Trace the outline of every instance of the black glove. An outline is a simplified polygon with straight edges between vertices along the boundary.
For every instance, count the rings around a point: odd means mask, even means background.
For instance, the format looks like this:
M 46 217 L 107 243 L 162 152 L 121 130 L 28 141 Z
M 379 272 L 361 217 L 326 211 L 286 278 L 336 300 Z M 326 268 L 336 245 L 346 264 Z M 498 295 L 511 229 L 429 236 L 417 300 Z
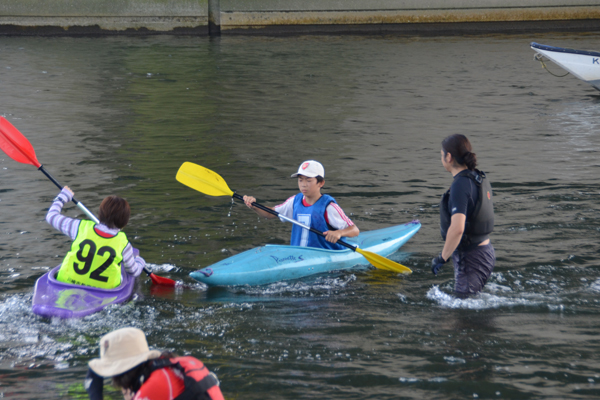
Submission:
M 449 260 L 444 260 L 441 254 L 441 252 L 438 256 L 432 259 L 431 269 L 433 274 L 436 275 L 444 264 Z

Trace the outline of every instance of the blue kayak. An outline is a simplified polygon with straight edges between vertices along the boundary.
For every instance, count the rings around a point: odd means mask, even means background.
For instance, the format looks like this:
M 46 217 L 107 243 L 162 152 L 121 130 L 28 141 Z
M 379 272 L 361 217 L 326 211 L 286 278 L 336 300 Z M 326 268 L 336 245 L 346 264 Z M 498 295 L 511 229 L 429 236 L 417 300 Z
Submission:
M 59 265 L 39 278 L 36 282 L 32 304 L 32 310 L 34 314 L 49 318 L 53 317 L 64 318 L 79 318 L 99 311 L 112 304 L 125 302 L 132 297 L 136 279 L 125 272 L 123 267 L 121 285 L 113 289 L 104 289 L 61 282 L 56 280 L 56 276 L 61 265 Z
M 280 281 L 297 279 L 316 274 L 337 270 L 348 269 L 358 265 L 368 265 L 368 261 L 360 254 L 349 249 L 341 250 L 334 250 L 284 245 L 266 245 L 246 251 L 221 261 L 201 270 L 190 273 L 191 277 L 210 286 L 262 285 Z M 346 240 L 349 244 L 357 245 L 360 249 L 378 254 L 385 257 L 395 252 L 411 238 L 420 229 L 421 225 L 417 220 L 406 224 L 366 232 L 362 232 L 358 237 Z

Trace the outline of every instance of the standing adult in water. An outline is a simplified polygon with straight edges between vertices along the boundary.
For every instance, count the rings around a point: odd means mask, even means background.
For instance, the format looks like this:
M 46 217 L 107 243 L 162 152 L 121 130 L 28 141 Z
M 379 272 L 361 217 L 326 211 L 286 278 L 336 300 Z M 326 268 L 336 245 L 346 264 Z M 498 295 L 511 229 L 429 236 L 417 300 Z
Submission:
M 445 242 L 442 252 L 432 260 L 432 272 L 436 275 L 452 255 L 455 275 L 455 292 L 460 298 L 480 292 L 490 276 L 495 265 L 495 252 L 488 235 L 493 231 L 494 217 L 491 186 L 485 173 L 475 168 L 477 164 L 476 154 L 472 152 L 472 146 L 465 135 L 455 134 L 445 138 L 442 142 L 441 157 L 442 166 L 454 177 L 451 187 L 442 197 L 440 208 L 441 233 Z

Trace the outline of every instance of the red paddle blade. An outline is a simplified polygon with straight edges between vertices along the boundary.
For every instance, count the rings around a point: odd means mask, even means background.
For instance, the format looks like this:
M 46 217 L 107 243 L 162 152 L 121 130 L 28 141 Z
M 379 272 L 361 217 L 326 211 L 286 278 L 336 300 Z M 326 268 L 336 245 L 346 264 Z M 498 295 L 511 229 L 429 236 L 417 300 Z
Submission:
M 172 287 L 176 286 L 176 281 L 164 277 L 158 276 L 153 273 L 152 272 L 149 276 L 154 284 L 166 286 L 172 286 Z
M 0 117 L 0 147 L 9 157 L 18 162 L 33 165 L 39 168 L 41 165 L 37 159 L 33 148 L 30 142 L 7 120 L 3 117 Z

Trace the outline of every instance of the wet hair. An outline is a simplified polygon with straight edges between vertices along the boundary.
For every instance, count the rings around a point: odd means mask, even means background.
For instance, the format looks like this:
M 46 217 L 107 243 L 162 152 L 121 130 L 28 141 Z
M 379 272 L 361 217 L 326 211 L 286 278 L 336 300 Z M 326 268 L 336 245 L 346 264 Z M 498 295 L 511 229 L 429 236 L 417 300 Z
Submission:
M 143 383 L 140 379 L 144 375 L 147 379 L 151 373 L 150 364 L 152 360 L 148 360 L 121 374 L 112 377 L 112 381 L 113 385 L 119 388 L 128 389 L 135 393 L 140 389 Z M 177 355 L 168 351 L 164 351 L 159 358 L 164 358 L 169 359 L 177 357 Z
M 458 165 L 465 166 L 470 170 L 474 170 L 477 164 L 476 154 L 472 152 L 472 147 L 467 137 L 461 134 L 456 134 L 446 137 L 442 142 L 442 148 L 445 154 L 450 153 L 455 161 Z
M 127 201 L 120 197 L 112 195 L 105 198 L 102 202 L 99 208 L 99 221 L 112 229 L 116 228 L 121 229 L 127 225 L 130 217 L 130 207 Z

